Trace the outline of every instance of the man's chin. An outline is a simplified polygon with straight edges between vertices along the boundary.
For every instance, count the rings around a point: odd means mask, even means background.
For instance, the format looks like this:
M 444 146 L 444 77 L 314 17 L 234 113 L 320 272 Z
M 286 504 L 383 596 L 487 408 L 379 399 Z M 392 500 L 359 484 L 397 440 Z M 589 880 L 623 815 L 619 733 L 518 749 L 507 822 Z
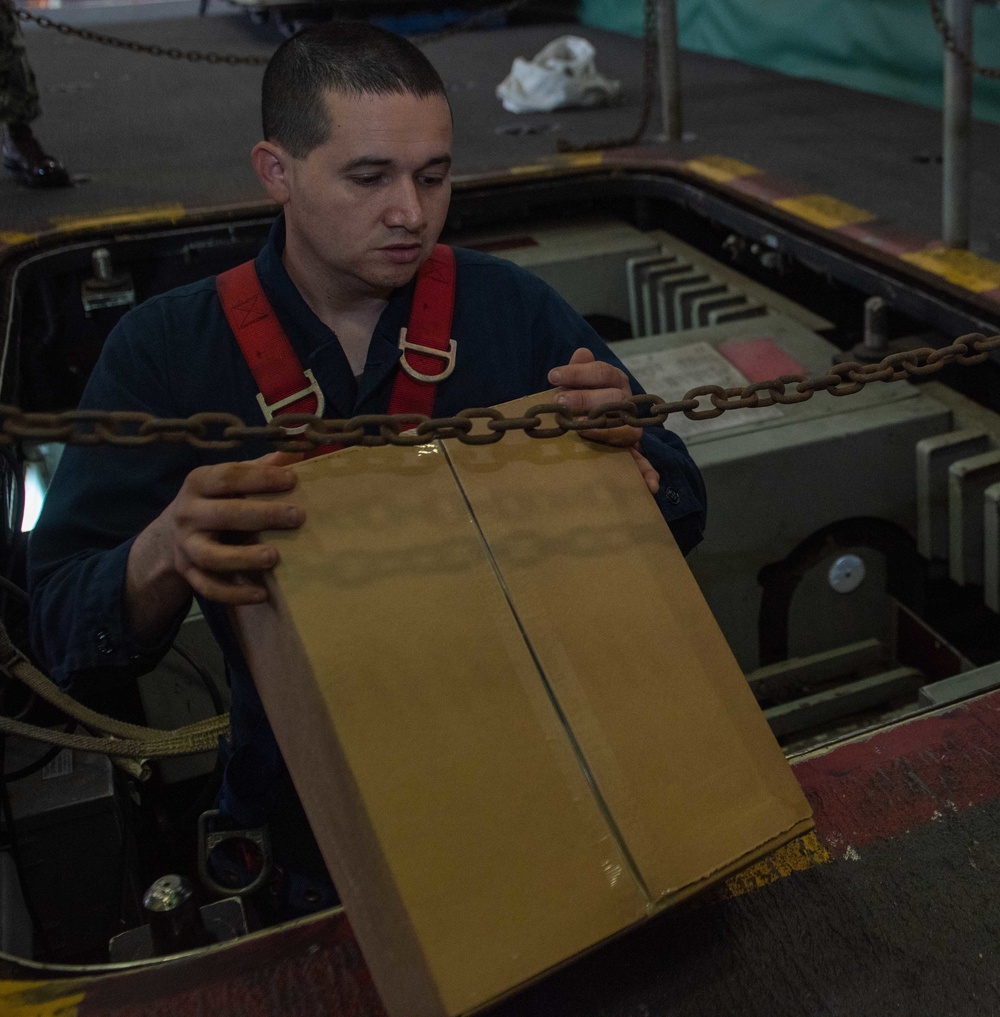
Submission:
M 366 281 L 376 289 L 392 291 L 406 285 L 414 278 L 422 264 L 427 260 L 428 254 L 422 253 L 418 259 L 408 264 L 397 264 L 383 265 L 370 272 Z

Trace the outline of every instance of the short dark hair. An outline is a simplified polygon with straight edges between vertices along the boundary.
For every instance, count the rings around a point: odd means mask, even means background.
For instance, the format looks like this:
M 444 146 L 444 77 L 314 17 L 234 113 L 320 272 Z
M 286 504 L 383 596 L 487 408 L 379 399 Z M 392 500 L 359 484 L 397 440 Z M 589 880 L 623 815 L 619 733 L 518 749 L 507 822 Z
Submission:
M 410 94 L 420 97 L 441 95 L 447 98 L 444 84 L 428 58 L 413 44 L 401 36 L 362 21 L 342 21 L 334 20 L 306 28 L 284 42 L 274 53 L 265 70 L 262 87 L 262 124 L 264 137 L 279 144 L 295 158 L 301 158 L 326 141 L 331 127 L 324 102 L 325 93 L 331 90 L 352 96 Z

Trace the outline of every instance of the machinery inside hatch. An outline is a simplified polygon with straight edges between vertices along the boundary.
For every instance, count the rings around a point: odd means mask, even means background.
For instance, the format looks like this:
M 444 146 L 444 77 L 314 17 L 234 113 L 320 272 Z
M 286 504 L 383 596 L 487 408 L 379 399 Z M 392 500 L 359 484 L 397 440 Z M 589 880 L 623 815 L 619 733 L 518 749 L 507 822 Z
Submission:
M 999 527 L 988 522 L 1000 494 L 1000 403 L 995 360 L 973 368 L 950 366 L 925 381 L 874 385 L 843 399 L 821 394 L 801 405 L 730 411 L 711 421 L 671 417 L 668 425 L 683 435 L 706 480 L 710 508 L 706 540 L 687 560 L 775 733 L 790 755 L 1000 685 Z M 898 349 L 945 346 L 958 334 L 1000 331 L 1000 317 L 877 261 L 831 248 L 817 238 L 664 176 L 577 176 L 457 189 L 444 240 L 511 259 L 542 276 L 594 325 L 648 390 L 670 400 L 698 385 L 740 385 L 784 374 L 821 375 L 837 357 L 878 359 Z M 187 877 L 211 935 L 226 937 L 268 920 L 267 900 L 199 881 L 199 817 L 211 808 L 218 781 L 214 753 L 160 762 L 146 783 L 124 775 L 102 757 L 56 751 L 9 736 L 4 746 L 3 818 L 0 845 L 0 952 L 60 963 L 101 963 L 111 954 L 121 960 L 149 955 L 158 933 L 141 906 L 143 890 L 168 873 Z M 144 225 L 56 239 L 10 255 L 2 266 L 4 330 L 0 401 L 37 412 L 73 409 L 109 331 L 128 308 L 156 294 L 231 267 L 253 256 L 265 239 L 271 214 L 231 211 L 177 225 Z M 195 612 L 158 669 L 87 704 L 128 721 L 171 729 L 224 712 L 229 703 L 221 655 Z M 5 505 L 3 619 L 16 645 L 28 651 L 22 598 L 24 542 L 61 447 L 23 442 L 3 448 Z M 0 685 L 1 713 L 62 730 L 66 719 L 11 681 Z M 264 863 L 265 843 L 229 844 L 250 866 Z

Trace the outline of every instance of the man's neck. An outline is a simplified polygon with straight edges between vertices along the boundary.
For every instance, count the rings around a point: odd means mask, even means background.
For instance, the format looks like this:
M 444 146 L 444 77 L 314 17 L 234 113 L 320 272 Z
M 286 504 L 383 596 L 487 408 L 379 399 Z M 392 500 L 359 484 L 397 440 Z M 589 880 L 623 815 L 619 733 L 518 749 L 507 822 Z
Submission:
M 360 283 L 356 289 L 335 286 L 327 276 L 311 269 L 311 262 L 286 243 L 281 259 L 289 276 L 307 304 L 322 322 L 336 334 L 356 376 L 363 372 L 370 340 L 390 294 L 376 292 Z

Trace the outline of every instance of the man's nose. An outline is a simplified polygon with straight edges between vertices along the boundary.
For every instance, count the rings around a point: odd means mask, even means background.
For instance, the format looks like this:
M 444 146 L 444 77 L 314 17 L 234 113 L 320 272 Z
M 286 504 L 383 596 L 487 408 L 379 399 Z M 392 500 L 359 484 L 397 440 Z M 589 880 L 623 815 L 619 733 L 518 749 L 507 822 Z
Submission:
M 416 232 L 424 226 L 424 213 L 418 189 L 414 181 L 407 179 L 399 183 L 397 187 L 393 189 L 392 201 L 386 212 L 386 221 L 389 226 L 398 227 L 403 227 L 412 232 Z

